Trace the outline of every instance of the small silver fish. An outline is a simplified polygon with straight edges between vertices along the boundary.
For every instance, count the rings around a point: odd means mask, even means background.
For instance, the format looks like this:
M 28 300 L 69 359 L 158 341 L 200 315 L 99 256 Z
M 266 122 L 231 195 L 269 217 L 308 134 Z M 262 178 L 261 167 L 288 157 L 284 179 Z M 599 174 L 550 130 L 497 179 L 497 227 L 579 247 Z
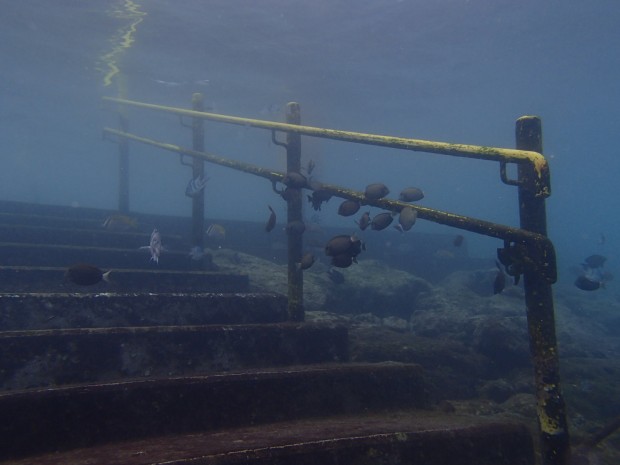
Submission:
M 158 263 L 160 254 L 163 249 L 161 241 L 161 237 L 159 232 L 155 227 L 152 233 L 151 233 L 149 245 L 140 247 L 140 249 L 148 249 L 151 254 L 151 260 Z
M 209 178 L 204 176 L 200 176 L 190 180 L 187 186 L 185 191 L 185 195 L 189 197 L 194 197 L 198 196 L 202 192 L 206 185 Z

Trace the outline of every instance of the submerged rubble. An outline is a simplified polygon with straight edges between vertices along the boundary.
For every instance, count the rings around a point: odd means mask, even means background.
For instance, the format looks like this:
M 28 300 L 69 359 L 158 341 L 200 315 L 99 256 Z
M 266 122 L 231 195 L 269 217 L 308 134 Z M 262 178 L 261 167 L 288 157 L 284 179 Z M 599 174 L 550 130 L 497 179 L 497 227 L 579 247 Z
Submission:
M 521 286 L 508 285 L 501 295 L 493 295 L 494 268 L 471 271 L 457 271 L 435 284 L 406 272 L 390 268 L 378 261 L 366 259 L 343 271 L 344 283 L 336 284 L 328 278 L 328 264 L 318 262 L 304 274 L 304 302 L 307 320 L 345 324 L 349 326 L 351 361 L 394 361 L 420 363 L 425 369 L 431 397 L 439 409 L 481 415 L 505 415 L 519 418 L 535 427 L 535 403 L 524 294 Z M 572 435 L 577 438 L 591 434 L 620 412 L 620 407 L 613 399 L 620 398 L 620 341 L 614 331 L 620 320 L 620 301 L 611 294 L 604 301 L 587 299 L 572 290 L 556 287 L 556 329 L 560 351 L 563 388 L 569 408 Z M 214 251 L 214 261 L 220 266 L 249 274 L 251 288 L 287 293 L 287 267 L 232 251 Z M 612 437 L 602 453 L 613 456 L 616 446 Z

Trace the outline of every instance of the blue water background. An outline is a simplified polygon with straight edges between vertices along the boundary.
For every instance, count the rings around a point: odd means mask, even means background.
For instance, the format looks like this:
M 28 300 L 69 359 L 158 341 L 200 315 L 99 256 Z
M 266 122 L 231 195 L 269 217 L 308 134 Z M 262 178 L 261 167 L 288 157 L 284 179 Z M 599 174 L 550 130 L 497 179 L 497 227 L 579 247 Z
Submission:
M 620 130 L 620 53 L 620 5 L 617 1 L 449 0 L 259 0 L 138 0 L 134 1 L 0 0 L 0 199 L 110 208 L 117 207 L 117 146 L 101 137 L 103 126 L 117 127 L 117 116 L 100 97 L 123 95 L 131 99 L 188 108 L 193 92 L 203 92 L 208 108 L 220 113 L 282 121 L 285 102 L 300 102 L 304 125 L 451 142 L 514 148 L 514 122 L 521 115 L 538 115 L 543 119 L 544 149 L 551 167 L 553 193 L 548 202 L 549 232 L 559 253 L 561 279 L 573 282 L 568 268 L 592 253 L 607 254 L 609 270 L 620 270 L 618 205 L 620 162 L 616 141 Z M 410 184 L 425 191 L 424 206 L 517 226 L 517 188 L 500 183 L 498 164 L 336 142 L 303 137 L 303 157 L 317 162 L 316 178 L 360 190 L 370 182 L 385 182 L 395 194 Z M 190 215 L 191 203 L 183 193 L 191 174 L 175 154 L 136 144 L 131 145 L 131 209 L 144 212 Z M 206 216 L 264 221 L 269 203 L 283 216 L 286 209 L 267 181 L 219 167 L 207 166 Z M 207 127 L 207 150 L 270 168 L 284 170 L 284 151 L 271 143 L 268 131 L 210 123 Z M 174 116 L 131 110 L 132 132 L 189 147 L 192 135 Z M 492 260 L 501 241 L 466 234 L 471 254 Z M 321 211 L 321 222 L 354 229 L 351 219 L 336 216 L 336 201 Z M 120 47 L 113 57 L 121 71 L 107 87 L 103 78 L 109 70 L 105 55 Z M 420 221 L 418 231 L 452 233 L 450 229 Z M 130 38 L 123 48 L 122 34 Z

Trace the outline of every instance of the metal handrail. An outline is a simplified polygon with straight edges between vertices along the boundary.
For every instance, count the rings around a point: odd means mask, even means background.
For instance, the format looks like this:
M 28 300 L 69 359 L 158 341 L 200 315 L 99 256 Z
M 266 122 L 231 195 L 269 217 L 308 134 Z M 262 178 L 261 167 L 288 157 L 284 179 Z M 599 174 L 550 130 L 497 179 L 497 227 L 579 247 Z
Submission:
M 363 193 L 328 184 L 306 183 L 303 188 L 325 190 L 335 196 L 357 200 L 362 203 L 397 212 L 406 207 L 414 209 L 420 218 L 504 240 L 504 247 L 498 250 L 498 257 L 509 273 L 517 279 L 523 274 L 530 346 L 534 369 L 543 465 L 566 465 L 570 456 L 569 437 L 564 403 L 559 380 L 559 361 L 555 331 L 553 300 L 551 286 L 556 280 L 556 258 L 552 242 L 547 238 L 545 200 L 550 194 L 550 177 L 548 164 L 542 154 L 542 135 L 540 121 L 537 117 L 522 117 L 517 122 L 517 147 L 527 150 L 508 149 L 401 138 L 319 128 L 299 125 L 299 105 L 291 102 L 287 107 L 287 123 L 281 123 L 222 115 L 193 110 L 188 110 L 104 96 L 105 101 L 147 109 L 161 111 L 192 118 L 193 126 L 201 126 L 203 119 L 272 130 L 273 140 L 277 130 L 287 133 L 287 144 L 281 143 L 287 150 L 287 170 L 300 172 L 300 149 L 299 136 L 303 135 L 417 151 L 496 161 L 500 163 L 500 176 L 503 183 L 518 186 L 521 229 L 388 199 L 368 200 Z M 198 150 L 197 144 L 191 149 L 142 137 L 123 131 L 105 128 L 104 136 L 117 136 L 120 142 L 132 140 L 264 177 L 276 183 L 284 180 L 285 173 L 239 162 Z M 301 233 L 290 233 L 289 238 L 289 316 L 294 320 L 303 320 L 303 281 L 295 263 L 301 256 Z M 289 220 L 301 219 L 301 191 L 293 188 L 294 193 L 287 199 Z M 506 163 L 517 163 L 518 178 L 514 180 L 507 179 Z M 194 99 L 201 100 L 201 94 L 195 94 Z
M 304 188 L 312 191 L 321 188 L 334 196 L 346 199 L 356 200 L 364 204 L 395 212 L 399 212 L 402 208 L 409 207 L 416 211 L 419 218 L 431 221 L 448 226 L 512 242 L 525 244 L 537 242 L 550 242 L 546 236 L 525 230 L 461 215 L 442 211 L 410 203 L 384 198 L 376 200 L 370 200 L 365 197 L 364 193 L 336 185 L 323 183 L 317 184 L 311 183 Z M 281 182 L 287 173 L 229 159 L 206 151 L 197 151 L 174 144 L 163 142 L 107 127 L 102 130 L 106 136 L 117 136 L 121 140 L 126 139 L 131 140 L 172 152 L 198 158 L 214 164 L 231 168 L 265 178 L 273 182 Z
M 263 120 L 231 116 L 147 103 L 112 97 L 103 97 L 104 100 L 134 107 L 165 112 L 187 117 L 196 118 L 250 127 L 260 128 L 315 137 L 407 150 L 495 161 L 501 163 L 504 168 L 504 163 L 528 164 L 532 166 L 538 177 L 538 193 L 546 197 L 550 195 L 549 169 L 547 161 L 542 154 L 532 151 L 463 144 L 450 143 L 363 133 L 290 124 Z

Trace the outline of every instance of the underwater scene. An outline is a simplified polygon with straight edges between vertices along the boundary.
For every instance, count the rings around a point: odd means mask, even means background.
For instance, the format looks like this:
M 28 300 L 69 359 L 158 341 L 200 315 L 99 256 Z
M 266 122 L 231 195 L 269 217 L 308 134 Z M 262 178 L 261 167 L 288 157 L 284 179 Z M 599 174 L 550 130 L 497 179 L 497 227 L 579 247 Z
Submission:
M 620 324 L 618 178 L 620 166 L 614 137 L 620 132 L 620 54 L 620 6 L 617 2 L 474 0 L 0 0 L 0 433 L 0 464 L 401 464 L 610 465 L 620 463 Z

